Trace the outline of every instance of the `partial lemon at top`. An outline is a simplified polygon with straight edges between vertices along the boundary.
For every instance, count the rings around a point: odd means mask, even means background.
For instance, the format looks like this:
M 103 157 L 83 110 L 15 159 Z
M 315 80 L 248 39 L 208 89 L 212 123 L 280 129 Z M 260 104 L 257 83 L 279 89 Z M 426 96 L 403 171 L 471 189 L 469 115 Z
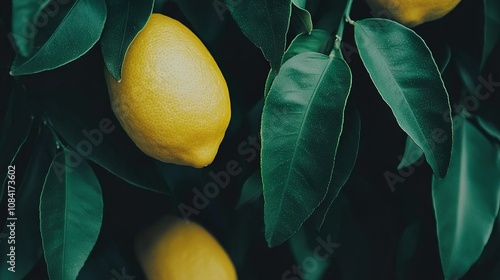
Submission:
M 217 64 L 203 43 L 186 27 L 175 19 L 159 14 L 152 14 L 142 31 L 140 31 L 129 47 L 123 63 L 121 81 L 116 81 L 106 70 L 106 78 L 113 111 L 126 132 L 136 145 L 146 154 L 161 161 L 200 168 L 209 165 L 214 159 L 229 123 L 231 116 L 230 100 L 227 84 Z
M 457 6 L 460 2 L 460 0 L 365 0 L 377 17 L 377 15 L 387 17 L 409 27 L 414 27 L 423 23 L 439 19 L 445 16 Z

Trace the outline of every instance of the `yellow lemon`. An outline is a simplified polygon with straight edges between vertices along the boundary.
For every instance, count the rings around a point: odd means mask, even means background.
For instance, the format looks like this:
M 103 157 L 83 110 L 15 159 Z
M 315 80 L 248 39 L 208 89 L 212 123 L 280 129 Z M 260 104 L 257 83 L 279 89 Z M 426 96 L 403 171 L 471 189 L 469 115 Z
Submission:
M 166 216 L 155 224 L 144 230 L 137 236 L 135 244 L 135 250 L 140 264 L 148 280 L 237 280 L 237 275 L 235 269 L 230 259 L 225 251 L 209 232 L 199 225 L 193 222 L 189 222 L 173 216 Z
M 365 0 L 374 13 L 374 15 L 387 17 L 409 27 L 414 27 L 423 23 L 439 19 L 443 17 L 456 7 L 459 4 L 460 0 Z
M 216 62 L 201 41 L 186 27 L 176 20 L 160 14 L 152 14 L 145 26 L 138 34 L 131 44 L 124 58 L 122 70 L 122 81 L 117 81 L 106 71 L 106 80 L 113 110 L 122 127 L 137 146 L 146 154 L 161 161 L 200 168 L 209 165 L 214 159 L 229 123 L 231 115 L 229 94 L 226 82 Z

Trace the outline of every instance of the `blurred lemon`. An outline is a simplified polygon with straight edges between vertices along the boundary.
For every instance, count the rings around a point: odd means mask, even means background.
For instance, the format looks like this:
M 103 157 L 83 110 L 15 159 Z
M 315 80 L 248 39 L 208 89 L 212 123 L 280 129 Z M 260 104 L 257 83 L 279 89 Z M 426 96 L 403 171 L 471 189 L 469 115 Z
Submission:
M 383 15 L 400 23 L 409 27 L 414 27 L 423 23 L 439 19 L 443 17 L 456 7 L 459 4 L 460 0 L 366 0 L 366 2 L 376 15 Z
M 199 225 L 193 222 L 189 222 L 173 216 L 167 216 L 148 228 L 142 231 L 136 239 L 135 246 L 135 250 L 140 264 L 148 280 L 237 280 L 237 275 L 235 269 L 230 259 L 224 250 L 211 234 Z

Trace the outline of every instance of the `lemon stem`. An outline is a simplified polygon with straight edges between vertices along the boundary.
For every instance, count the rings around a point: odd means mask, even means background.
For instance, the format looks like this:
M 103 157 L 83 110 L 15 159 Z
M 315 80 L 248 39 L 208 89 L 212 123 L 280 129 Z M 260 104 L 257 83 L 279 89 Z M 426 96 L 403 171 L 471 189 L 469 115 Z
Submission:
M 345 10 L 344 14 L 345 18 L 345 21 L 352 25 L 354 25 L 355 22 L 350 18 L 350 14 L 353 2 L 353 0 L 348 0 Z

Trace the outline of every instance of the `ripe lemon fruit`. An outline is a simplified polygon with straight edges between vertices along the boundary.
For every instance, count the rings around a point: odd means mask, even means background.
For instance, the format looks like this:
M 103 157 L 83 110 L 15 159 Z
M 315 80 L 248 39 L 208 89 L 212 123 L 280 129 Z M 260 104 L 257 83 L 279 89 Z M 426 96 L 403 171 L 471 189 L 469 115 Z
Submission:
M 168 216 L 142 231 L 137 237 L 135 243 L 135 251 L 141 266 L 148 280 L 237 280 L 237 275 L 234 267 L 229 257 L 224 250 L 209 232 L 199 225 L 193 222 L 188 222 L 174 216 Z
M 200 168 L 209 165 L 214 159 L 229 123 L 231 116 L 230 100 L 227 84 L 216 62 L 204 45 L 188 28 L 176 20 L 160 14 L 152 14 L 145 26 L 131 43 L 123 61 L 121 81 L 116 81 L 107 70 L 105 75 L 113 111 L 123 128 L 136 145 L 146 154 L 161 161 Z
M 409 27 L 414 27 L 423 23 L 439 19 L 443 17 L 456 7 L 459 4 L 460 0 L 366 0 L 366 2 L 375 14 L 376 15 L 387 17 Z

